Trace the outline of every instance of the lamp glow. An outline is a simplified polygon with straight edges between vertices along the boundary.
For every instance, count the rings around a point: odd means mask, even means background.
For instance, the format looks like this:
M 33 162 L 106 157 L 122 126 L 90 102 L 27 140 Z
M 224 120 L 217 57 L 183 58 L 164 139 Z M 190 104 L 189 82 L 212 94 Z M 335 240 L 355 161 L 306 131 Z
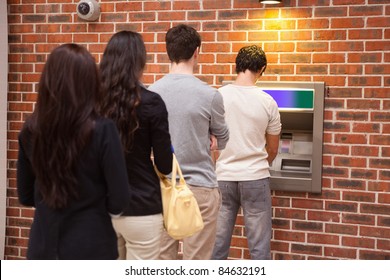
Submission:
M 279 4 L 283 1 L 279 0 L 259 0 L 260 3 L 265 4 Z

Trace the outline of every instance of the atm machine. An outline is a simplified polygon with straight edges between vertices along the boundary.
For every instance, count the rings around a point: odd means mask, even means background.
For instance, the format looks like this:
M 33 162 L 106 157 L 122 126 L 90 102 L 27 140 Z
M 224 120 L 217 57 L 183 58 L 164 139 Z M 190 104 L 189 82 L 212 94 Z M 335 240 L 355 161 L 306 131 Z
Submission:
M 277 156 L 270 167 L 271 179 L 271 189 L 275 190 L 292 191 L 298 191 L 314 193 L 320 193 L 322 188 L 322 157 L 323 135 L 323 122 L 324 100 L 325 84 L 322 82 L 270 82 L 258 82 L 257 86 L 274 98 L 278 105 L 281 117 L 282 128 L 280 139 L 279 151 Z

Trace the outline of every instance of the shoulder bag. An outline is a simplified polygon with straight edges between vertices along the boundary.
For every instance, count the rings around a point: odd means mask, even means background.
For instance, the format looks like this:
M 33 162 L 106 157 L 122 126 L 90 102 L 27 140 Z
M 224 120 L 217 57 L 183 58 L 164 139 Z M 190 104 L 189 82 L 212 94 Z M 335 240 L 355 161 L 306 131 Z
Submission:
M 169 178 L 159 172 L 155 166 L 155 169 L 157 174 L 160 179 L 161 192 L 163 208 L 164 226 L 168 234 L 174 239 L 179 240 L 193 235 L 203 229 L 204 225 L 198 204 L 192 192 L 188 187 L 185 181 L 175 155 L 173 154 L 172 178 Z M 176 180 L 177 173 L 179 176 L 179 181 Z

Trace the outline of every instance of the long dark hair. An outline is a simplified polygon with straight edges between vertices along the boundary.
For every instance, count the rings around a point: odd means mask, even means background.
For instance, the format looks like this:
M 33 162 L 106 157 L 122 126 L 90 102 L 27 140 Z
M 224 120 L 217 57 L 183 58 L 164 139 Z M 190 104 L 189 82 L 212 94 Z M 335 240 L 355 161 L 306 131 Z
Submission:
M 65 44 L 54 49 L 48 58 L 40 78 L 36 107 L 31 117 L 26 123 L 27 128 L 30 132 L 32 137 L 32 163 L 36 177 L 40 184 L 39 190 L 45 203 L 51 208 L 60 209 L 66 207 L 70 199 L 78 197 L 76 170 L 76 164 L 83 149 L 89 140 L 92 132 L 97 115 L 96 105 L 99 99 L 99 87 L 100 83 L 96 63 L 93 57 L 84 47 L 74 44 Z
M 141 87 L 139 80 L 142 75 L 146 62 L 146 51 L 142 36 L 138 33 L 130 31 L 122 31 L 113 35 L 107 45 L 100 64 L 100 70 L 102 82 L 102 91 L 104 95 L 101 107 L 101 113 L 105 116 L 114 120 L 118 129 L 124 151 L 129 151 L 132 146 L 133 137 L 136 130 L 139 126 L 136 109 L 139 104 L 141 99 L 140 95 Z

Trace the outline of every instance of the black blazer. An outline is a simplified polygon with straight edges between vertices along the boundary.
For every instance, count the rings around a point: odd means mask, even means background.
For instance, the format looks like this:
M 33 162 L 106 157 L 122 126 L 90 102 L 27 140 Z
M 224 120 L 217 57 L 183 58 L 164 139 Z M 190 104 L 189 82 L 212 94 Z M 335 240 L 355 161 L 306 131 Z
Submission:
M 35 214 L 31 229 L 27 255 L 27 259 L 114 259 L 118 258 L 117 245 L 117 238 L 113 229 L 109 213 L 120 214 L 127 205 L 130 198 L 130 191 L 126 174 L 125 163 L 117 130 L 113 122 L 106 119 L 98 119 L 91 140 L 84 150 L 77 166 L 80 196 L 79 200 L 71 200 L 68 206 L 62 210 L 54 210 L 45 205 L 39 192 L 39 184 L 36 180 L 31 164 L 31 147 L 29 131 L 22 129 L 19 138 L 19 153 L 17 167 L 17 186 L 19 198 L 22 205 L 35 207 Z
M 159 180 L 155 172 L 151 156 L 151 152 L 153 152 L 154 161 L 159 171 L 164 174 L 169 174 L 172 170 L 172 150 L 168 122 L 168 113 L 164 102 L 159 95 L 144 88 L 141 89 L 141 100 L 140 104 L 137 108 L 137 115 L 139 126 L 135 133 L 133 141 L 133 146 L 131 150 L 125 154 L 129 183 L 132 193 L 131 199 L 123 214 L 126 216 L 137 216 L 150 215 L 162 213 L 161 193 Z

